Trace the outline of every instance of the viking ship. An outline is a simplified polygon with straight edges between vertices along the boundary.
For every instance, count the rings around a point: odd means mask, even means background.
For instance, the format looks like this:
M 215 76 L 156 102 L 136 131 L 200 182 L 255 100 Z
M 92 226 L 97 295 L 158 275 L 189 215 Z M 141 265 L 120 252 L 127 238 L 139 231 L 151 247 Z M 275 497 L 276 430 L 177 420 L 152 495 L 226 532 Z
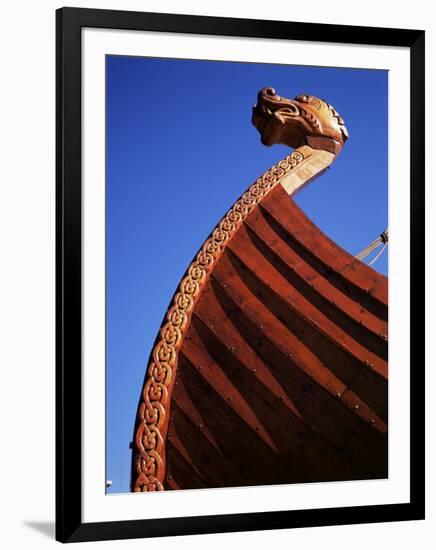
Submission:
M 138 406 L 132 449 L 131 490 L 137 492 L 386 478 L 388 474 L 388 439 L 387 408 L 388 300 L 387 278 L 338 246 L 321 231 L 299 208 L 291 196 L 329 168 L 349 137 L 343 119 L 329 103 L 311 95 L 300 95 L 292 100 L 281 97 L 270 87 L 261 90 L 251 119 L 265 145 L 286 144 L 294 151 L 254 182 L 221 219 L 187 269 L 168 308 L 150 356 Z

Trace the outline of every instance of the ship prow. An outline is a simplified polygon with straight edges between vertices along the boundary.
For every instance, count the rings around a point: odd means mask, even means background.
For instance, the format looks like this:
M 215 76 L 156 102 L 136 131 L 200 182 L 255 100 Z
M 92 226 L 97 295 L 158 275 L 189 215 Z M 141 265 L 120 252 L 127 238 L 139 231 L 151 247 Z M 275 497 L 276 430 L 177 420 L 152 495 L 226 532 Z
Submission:
M 294 192 L 326 170 L 337 152 L 311 148 L 306 143 L 258 179 L 224 216 L 187 270 L 170 305 L 149 362 L 136 421 L 132 476 L 132 490 L 188 489 L 387 478 L 388 472 L 388 279 L 346 252 L 315 226 L 291 198 Z

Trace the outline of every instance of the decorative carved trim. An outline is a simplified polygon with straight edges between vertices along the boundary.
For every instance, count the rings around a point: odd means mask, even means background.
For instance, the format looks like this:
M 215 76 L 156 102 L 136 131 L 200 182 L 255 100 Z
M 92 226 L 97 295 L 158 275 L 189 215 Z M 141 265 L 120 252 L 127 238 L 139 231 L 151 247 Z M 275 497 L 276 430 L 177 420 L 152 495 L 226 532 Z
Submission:
M 287 175 L 314 152 L 306 146 L 293 152 L 261 176 L 236 202 L 219 223 L 201 248 L 178 287 L 160 330 L 159 336 L 151 354 L 137 415 L 132 464 L 132 491 L 143 492 L 162 490 L 165 476 L 165 442 L 168 429 L 170 401 L 178 362 L 178 353 L 189 324 L 192 310 L 211 271 L 231 238 L 256 205 Z

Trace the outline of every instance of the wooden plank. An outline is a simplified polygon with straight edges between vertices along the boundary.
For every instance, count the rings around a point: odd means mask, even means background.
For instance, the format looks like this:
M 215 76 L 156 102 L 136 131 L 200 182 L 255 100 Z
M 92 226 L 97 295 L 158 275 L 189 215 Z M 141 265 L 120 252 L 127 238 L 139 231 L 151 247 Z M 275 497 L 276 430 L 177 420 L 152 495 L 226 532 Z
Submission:
M 237 235 L 229 244 L 228 249 L 235 255 L 234 262 L 246 284 L 253 286 L 257 293 L 261 292 L 265 302 L 271 305 L 281 317 L 282 321 L 288 326 L 297 325 L 294 321 L 297 316 L 303 322 L 299 324 L 303 333 L 315 329 L 319 334 L 320 340 L 324 340 L 330 350 L 334 347 L 338 348 L 338 355 L 343 356 L 342 360 L 361 365 L 365 368 L 371 368 L 383 377 L 387 376 L 387 364 L 385 360 L 364 346 L 356 339 L 352 338 L 347 330 L 349 324 L 339 327 L 324 314 L 324 310 L 313 305 L 313 301 L 309 300 L 276 269 L 268 261 L 253 244 L 247 233 L 247 229 L 242 226 Z M 380 339 L 380 344 L 385 347 L 385 356 L 387 356 L 387 343 Z M 305 337 L 307 342 L 309 337 Z
M 380 346 L 380 339 L 383 345 L 386 341 L 382 335 L 387 335 L 387 322 L 380 319 L 364 308 L 345 292 L 340 290 L 334 285 L 321 273 L 312 267 L 312 265 L 287 242 L 283 238 L 279 231 L 274 231 L 273 227 L 267 220 L 262 210 L 258 208 L 247 219 L 244 224 L 248 231 L 248 236 L 253 243 L 276 269 L 294 285 L 303 294 L 320 308 L 335 322 L 340 325 L 345 324 L 350 332 L 365 345 L 377 352 Z
M 367 308 L 372 310 L 382 318 L 387 320 L 387 279 L 346 252 L 319 230 L 293 201 L 286 194 L 283 188 L 277 185 L 259 206 L 279 227 L 287 236 L 289 240 L 295 243 L 304 249 L 306 258 L 310 254 L 317 262 L 322 264 L 330 275 L 329 280 L 346 288 L 354 294 L 358 302 L 364 303 Z

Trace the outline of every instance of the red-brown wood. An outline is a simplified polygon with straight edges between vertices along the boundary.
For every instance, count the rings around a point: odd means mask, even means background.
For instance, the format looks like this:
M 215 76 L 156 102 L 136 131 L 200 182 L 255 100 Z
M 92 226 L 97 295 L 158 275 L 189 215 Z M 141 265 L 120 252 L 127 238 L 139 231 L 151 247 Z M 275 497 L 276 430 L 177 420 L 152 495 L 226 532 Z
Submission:
M 342 117 L 328 102 L 304 93 L 291 100 L 278 95 L 272 87 L 260 90 L 252 118 L 264 144 L 281 143 L 297 149 L 257 179 L 227 212 L 204 243 L 181 280 L 162 323 L 149 360 L 137 412 L 132 458 L 132 490 L 137 491 L 382 478 L 387 476 L 388 293 L 387 279 L 342 250 L 308 219 L 289 196 L 322 174 L 332 163 L 349 137 Z
M 179 363 L 171 402 L 166 454 L 166 489 L 179 489 L 341 480 L 385 478 L 387 474 L 387 279 L 355 259 L 326 237 L 303 213 L 279 184 L 253 211 L 234 235 L 213 270 L 196 304 L 179 355 Z

